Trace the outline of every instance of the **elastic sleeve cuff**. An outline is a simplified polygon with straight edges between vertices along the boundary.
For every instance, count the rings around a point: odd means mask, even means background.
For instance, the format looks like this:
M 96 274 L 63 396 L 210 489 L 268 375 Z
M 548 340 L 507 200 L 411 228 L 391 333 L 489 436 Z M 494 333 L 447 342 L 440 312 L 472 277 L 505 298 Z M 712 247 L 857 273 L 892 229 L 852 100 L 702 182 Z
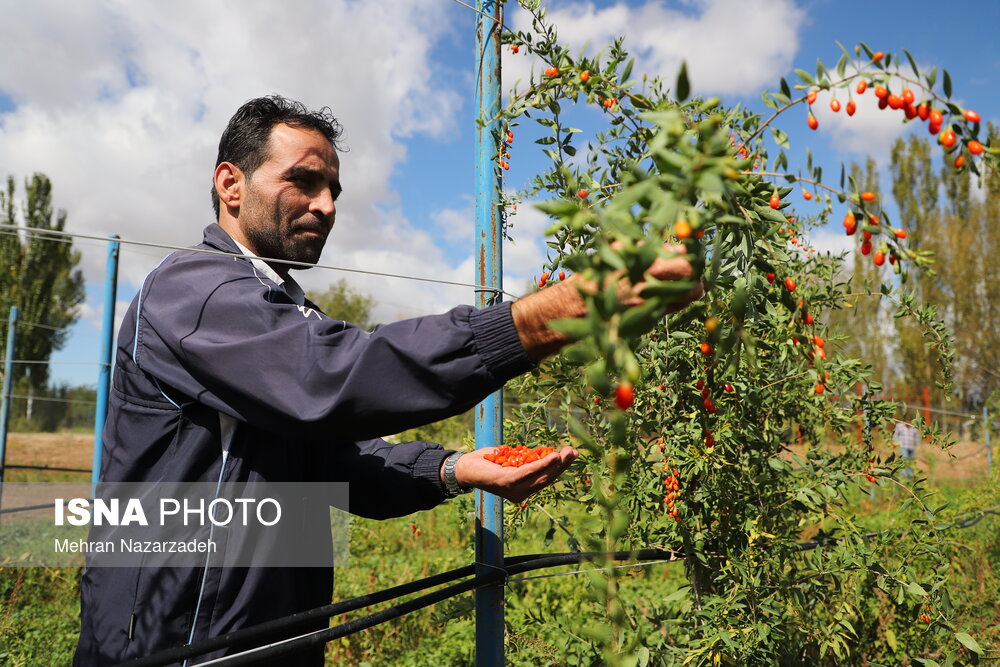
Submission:
M 535 368 L 535 364 L 528 356 L 521 342 L 511 314 L 511 302 L 506 302 L 483 309 L 472 311 L 469 320 L 478 351 L 490 373 L 501 386 L 509 380 Z
M 440 470 L 444 460 L 454 452 L 451 450 L 436 447 L 427 449 L 419 455 L 414 464 L 412 470 L 412 478 L 425 480 L 429 482 L 433 482 L 435 488 L 440 490 L 443 497 L 450 497 L 440 478 Z

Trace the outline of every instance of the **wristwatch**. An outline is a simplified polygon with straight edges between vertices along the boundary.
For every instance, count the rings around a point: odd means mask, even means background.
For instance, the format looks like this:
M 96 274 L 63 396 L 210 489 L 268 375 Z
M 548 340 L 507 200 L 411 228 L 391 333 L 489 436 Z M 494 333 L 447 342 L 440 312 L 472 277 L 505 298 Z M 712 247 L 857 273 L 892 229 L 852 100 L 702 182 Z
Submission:
M 443 467 L 443 477 L 445 487 L 450 497 L 454 497 L 463 493 L 469 492 L 472 489 L 464 489 L 457 481 L 455 472 L 458 460 L 463 456 L 464 452 L 455 452 L 445 459 Z

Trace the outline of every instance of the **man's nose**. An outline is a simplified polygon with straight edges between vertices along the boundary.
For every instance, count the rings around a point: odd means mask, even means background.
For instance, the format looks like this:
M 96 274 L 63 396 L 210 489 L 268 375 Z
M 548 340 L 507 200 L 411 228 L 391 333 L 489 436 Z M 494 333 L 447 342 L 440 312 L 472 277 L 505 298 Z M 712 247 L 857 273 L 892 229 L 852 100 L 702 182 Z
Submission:
M 324 189 L 312 200 L 310 210 L 328 220 L 331 226 L 334 220 L 336 211 L 336 204 L 332 193 L 330 189 Z

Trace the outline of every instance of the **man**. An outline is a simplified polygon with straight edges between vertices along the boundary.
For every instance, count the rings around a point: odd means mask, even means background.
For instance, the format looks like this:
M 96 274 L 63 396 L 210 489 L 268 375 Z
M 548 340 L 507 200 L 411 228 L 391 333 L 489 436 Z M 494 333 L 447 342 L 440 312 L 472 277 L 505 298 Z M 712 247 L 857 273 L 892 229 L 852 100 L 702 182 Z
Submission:
M 900 446 L 901 452 L 901 456 L 906 465 L 902 473 L 904 477 L 912 477 L 913 473 L 912 466 L 915 461 L 915 452 L 919 442 L 919 435 L 916 427 L 904 420 L 897 422 L 893 434 L 893 440 Z
M 326 109 L 314 114 L 298 103 L 274 96 L 248 101 L 232 118 L 221 138 L 212 194 L 218 222 L 206 228 L 200 251 L 173 253 L 148 275 L 121 324 L 101 475 L 103 482 L 349 482 L 351 513 L 380 519 L 430 508 L 463 490 L 481 489 L 517 502 L 554 481 L 578 455 L 569 447 L 521 468 L 503 468 L 485 460 L 483 450 L 459 455 L 432 443 L 414 442 L 391 445 L 378 437 L 461 413 L 569 341 L 546 325 L 553 319 L 586 315 L 575 281 L 566 281 L 520 300 L 481 310 L 462 305 L 444 314 L 391 323 L 370 333 L 319 313 L 288 273 L 295 263 L 315 264 L 334 223 L 341 183 L 337 141 L 341 129 Z M 78 665 L 113 664 L 329 603 L 333 576 L 329 568 L 219 568 L 208 562 L 201 568 L 86 568 L 81 583 L 82 630 L 75 660 Z M 690 263 L 681 258 L 655 263 L 649 273 L 660 279 L 690 278 Z M 322 651 L 313 651 L 284 664 L 322 664 Z

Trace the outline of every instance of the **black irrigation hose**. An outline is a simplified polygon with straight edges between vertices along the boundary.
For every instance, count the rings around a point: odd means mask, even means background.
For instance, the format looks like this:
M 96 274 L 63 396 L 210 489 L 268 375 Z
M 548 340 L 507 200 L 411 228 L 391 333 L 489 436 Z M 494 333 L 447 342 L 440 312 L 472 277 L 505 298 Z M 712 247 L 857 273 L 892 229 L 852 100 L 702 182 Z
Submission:
M 11 465 L 9 464 L 4 466 L 5 469 L 21 469 L 34 470 L 49 471 L 74 472 L 92 474 L 92 469 L 71 468 L 30 465 Z
M 173 648 L 122 664 L 131 667 L 160 667 L 224 647 L 238 648 L 261 645 L 262 641 L 283 641 L 312 625 L 316 620 L 330 617 L 383 602 L 474 574 L 476 565 L 469 565 L 423 579 L 348 600 L 324 606 L 197 642 L 187 646 Z M 537 554 L 506 557 L 505 567 L 397 606 L 406 610 L 396 614 L 396 607 L 322 631 L 323 632 L 349 627 L 354 628 L 327 640 L 353 633 L 469 590 L 494 583 L 508 575 L 539 568 L 578 563 L 583 559 L 599 555 L 577 552 L 561 554 Z M 679 553 L 659 550 L 643 550 L 636 553 L 636 560 L 654 560 Z M 632 552 L 620 552 L 615 555 L 618 560 L 629 558 Z M 379 619 L 361 627 L 354 627 L 375 617 Z M 448 593 L 443 597 L 436 597 L 443 591 Z M 299 642 L 293 650 L 303 647 Z M 487 576 L 495 578 L 482 581 Z M 256 654 L 254 660 L 261 659 Z M 418 606 L 411 605 L 420 601 Z
M 46 504 L 20 507 L 5 509 L 0 510 L 0 515 L 5 514 L 26 511 L 42 509 L 47 509 L 55 507 L 53 503 L 48 503 Z
M 577 552 L 573 553 L 537 556 L 516 564 L 507 564 L 511 559 L 505 559 L 504 569 L 490 570 L 467 580 L 361 618 L 346 623 L 272 645 L 209 661 L 206 665 L 225 665 L 229 667 L 252 664 L 265 659 L 280 657 L 307 647 L 315 647 L 393 619 L 451 597 L 476 589 L 502 582 L 508 576 L 538 569 L 579 563 L 606 554 Z M 678 559 L 684 556 L 680 550 L 645 549 L 633 552 L 624 551 L 608 554 L 612 560 L 651 560 Z
M 463 567 L 404 584 L 336 603 L 323 606 L 194 643 L 190 645 L 170 649 L 126 663 L 130 667 L 158 667 L 225 647 L 241 648 L 247 646 L 259 646 L 262 640 L 272 641 L 286 638 L 311 626 L 318 619 L 324 619 L 390 600 L 474 574 L 475 564 Z M 543 554 L 508 557 L 505 564 L 515 564 L 545 556 Z

